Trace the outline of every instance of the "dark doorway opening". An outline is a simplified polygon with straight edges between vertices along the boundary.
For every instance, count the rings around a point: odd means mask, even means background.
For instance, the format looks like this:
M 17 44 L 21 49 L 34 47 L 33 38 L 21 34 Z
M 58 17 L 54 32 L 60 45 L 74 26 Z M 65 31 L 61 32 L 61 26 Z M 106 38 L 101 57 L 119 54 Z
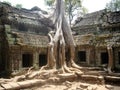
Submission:
M 101 64 L 108 64 L 108 53 L 106 52 L 102 52 L 101 55 Z
M 81 62 L 86 62 L 86 52 L 84 51 L 79 51 L 78 54 L 78 60 Z
M 22 57 L 22 67 L 31 67 L 33 64 L 33 55 L 31 54 L 23 54 Z
M 39 57 L 39 65 L 40 67 L 46 65 L 47 63 L 47 55 L 45 54 L 40 54 Z
M 3 71 L 5 71 L 5 65 L 6 67 L 5 63 L 5 60 L 3 60 L 2 55 L 1 53 L 0 56 L 0 72 Z
M 119 63 L 120 65 L 120 52 L 118 52 L 118 57 Z
M 2 77 L 6 78 L 8 75 L 6 74 L 8 74 L 5 67 L 6 67 L 6 60 L 2 58 L 2 53 L 0 56 L 0 78 L 4 78 Z

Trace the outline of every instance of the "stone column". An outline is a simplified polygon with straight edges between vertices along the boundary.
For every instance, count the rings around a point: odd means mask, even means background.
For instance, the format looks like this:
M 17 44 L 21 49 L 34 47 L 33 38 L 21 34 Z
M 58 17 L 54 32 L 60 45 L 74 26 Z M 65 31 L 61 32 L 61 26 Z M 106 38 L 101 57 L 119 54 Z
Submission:
M 35 68 L 36 69 L 40 68 L 39 67 L 39 55 L 37 51 L 35 51 L 33 55 L 33 65 Z

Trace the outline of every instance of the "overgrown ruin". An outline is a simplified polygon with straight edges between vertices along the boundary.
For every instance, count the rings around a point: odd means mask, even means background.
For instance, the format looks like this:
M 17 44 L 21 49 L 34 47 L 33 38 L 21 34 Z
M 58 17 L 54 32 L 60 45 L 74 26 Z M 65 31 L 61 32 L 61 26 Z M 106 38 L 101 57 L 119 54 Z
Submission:
M 60 68 L 65 69 L 61 72 L 68 72 L 71 70 L 65 67 L 70 66 L 69 59 L 71 58 L 75 60 L 75 63 L 79 66 L 74 66 L 78 68 L 76 69 L 77 76 L 72 76 L 74 75 L 70 74 L 71 78 L 67 78 L 69 74 L 64 77 L 59 75 L 61 79 L 60 81 L 64 82 L 64 80 L 67 80 L 72 81 L 77 79 L 75 78 L 82 80 L 88 80 L 95 79 L 97 84 L 98 83 L 104 83 L 104 81 L 116 82 L 120 83 L 120 76 L 119 72 L 120 68 L 120 12 L 107 12 L 106 10 L 103 10 L 95 12 L 86 15 L 77 19 L 76 22 L 72 28 L 72 32 L 74 40 L 76 45 L 74 46 L 72 41 L 70 45 L 73 45 L 75 49 L 75 53 L 74 52 L 74 48 L 73 50 L 72 46 L 67 46 L 60 49 L 56 49 L 61 52 L 64 53 L 62 58 L 67 59 L 66 61 L 59 62 L 56 62 L 57 64 L 56 68 Z M 55 67 L 55 64 L 51 63 L 51 58 L 50 61 L 47 59 L 52 57 L 52 52 L 48 52 L 51 50 L 50 41 L 52 35 L 56 35 L 52 32 L 56 32 L 53 30 L 56 28 L 50 19 L 43 16 L 45 15 L 42 14 L 47 14 L 47 12 L 43 11 L 39 8 L 35 7 L 30 10 L 24 9 L 18 9 L 4 3 L 0 3 L 0 77 L 7 77 L 13 75 L 13 76 L 22 75 L 26 73 L 26 72 L 31 73 L 32 69 L 38 70 L 42 68 L 42 69 L 47 67 L 42 67 L 49 63 L 48 67 L 52 68 Z M 59 82 L 58 78 L 55 79 L 55 81 L 47 76 L 48 73 L 46 74 L 44 76 L 47 80 L 52 80 L 52 82 Z M 69 43 L 71 42 L 67 42 L 65 37 L 61 36 L 65 39 L 60 41 L 60 36 L 59 36 L 57 37 L 59 38 L 57 43 L 59 43 L 66 44 L 62 42 L 66 42 Z M 59 56 L 54 57 L 60 60 L 62 56 L 57 55 Z M 66 62 L 65 66 L 62 67 L 60 63 L 63 63 Z M 63 52 L 62 49 L 68 48 L 67 49 L 67 50 Z M 35 75 L 30 75 L 29 79 Z M 71 54 L 75 54 L 75 58 L 73 55 Z M 80 69 L 81 73 L 78 73 Z M 49 73 L 53 73 L 51 70 Z M 25 78 L 22 77 L 22 81 Z M 66 33 L 63 33 L 59 35 L 65 34 Z M 56 55 L 58 54 L 53 53 Z M 58 19 L 58 17 L 55 18 Z M 39 78 L 39 76 L 36 77 Z M 6 81 L 9 82 L 9 80 Z M 61 18 L 60 16 L 59 19 Z M 55 71 L 54 74 L 56 73 Z
M 75 55 L 79 55 L 77 59 L 82 66 L 82 62 L 89 66 L 100 66 L 105 65 L 103 64 L 109 65 L 109 62 L 111 58 L 109 57 L 109 46 L 112 50 L 112 54 L 110 56 L 113 56 L 113 62 L 112 69 L 120 69 L 120 63 L 119 65 L 120 60 L 119 56 L 120 50 L 120 32 L 119 28 L 120 30 L 120 12 L 107 12 L 106 10 L 102 10 L 100 11 L 95 12 L 85 15 L 84 17 L 78 18 L 74 27 L 73 26 L 73 31 L 74 31 L 76 35 L 74 35 L 76 43 L 77 43 L 76 52 L 77 54 Z

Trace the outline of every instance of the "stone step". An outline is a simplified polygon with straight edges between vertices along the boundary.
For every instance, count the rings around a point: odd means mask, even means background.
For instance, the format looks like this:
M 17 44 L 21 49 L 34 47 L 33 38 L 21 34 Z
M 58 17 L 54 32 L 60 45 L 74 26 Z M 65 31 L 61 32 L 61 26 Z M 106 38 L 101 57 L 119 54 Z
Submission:
M 120 84 L 120 77 L 112 76 L 105 76 L 105 80 L 111 82 L 117 82 L 118 83 L 119 82 Z
M 9 84 L 1 84 L 2 87 L 6 90 L 13 90 L 13 87 Z
M 7 83 L 11 86 L 12 86 L 12 88 L 13 90 L 17 90 L 20 89 L 20 85 L 16 82 L 9 82 L 11 83 Z
M 0 89 L 1 90 L 18 90 L 27 88 L 32 87 L 38 85 L 42 85 L 46 83 L 45 80 L 37 79 L 33 79 L 35 80 L 29 80 L 18 82 L 10 82 L 5 84 L 1 84 Z
M 83 74 L 88 75 L 96 75 L 97 76 L 106 74 L 106 72 L 104 71 L 87 71 Z
M 89 83 L 94 83 L 103 84 L 104 82 L 104 77 L 103 76 L 91 75 L 81 75 L 80 79 L 84 81 L 91 82 Z
M 100 67 L 82 67 L 83 69 L 91 71 L 91 70 L 94 71 L 99 71 L 104 70 Z

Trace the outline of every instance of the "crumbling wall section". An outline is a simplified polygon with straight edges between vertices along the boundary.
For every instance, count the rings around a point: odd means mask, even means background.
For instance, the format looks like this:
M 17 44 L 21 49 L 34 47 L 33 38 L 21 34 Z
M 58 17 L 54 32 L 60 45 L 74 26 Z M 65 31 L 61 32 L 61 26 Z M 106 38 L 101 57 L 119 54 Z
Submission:
M 2 61 L 2 64 L 0 65 L 3 65 L 5 70 L 10 71 L 16 71 L 21 70 L 25 67 L 21 66 L 23 65 L 22 58 L 23 60 L 23 54 L 29 54 L 29 53 L 33 56 L 32 59 L 33 61 L 31 65 L 36 66 L 34 67 L 39 68 L 39 54 L 43 53 L 46 54 L 47 54 L 47 45 L 49 41 L 48 40 L 47 33 L 54 28 L 50 20 L 46 18 L 42 15 L 33 11 L 25 9 L 18 9 L 9 5 L 4 3 L 0 3 L 0 40 L 0 55 L 1 53 L 0 61 Z M 2 25 L 2 30 L 1 28 Z M 4 60 L 4 64 L 3 62 Z

